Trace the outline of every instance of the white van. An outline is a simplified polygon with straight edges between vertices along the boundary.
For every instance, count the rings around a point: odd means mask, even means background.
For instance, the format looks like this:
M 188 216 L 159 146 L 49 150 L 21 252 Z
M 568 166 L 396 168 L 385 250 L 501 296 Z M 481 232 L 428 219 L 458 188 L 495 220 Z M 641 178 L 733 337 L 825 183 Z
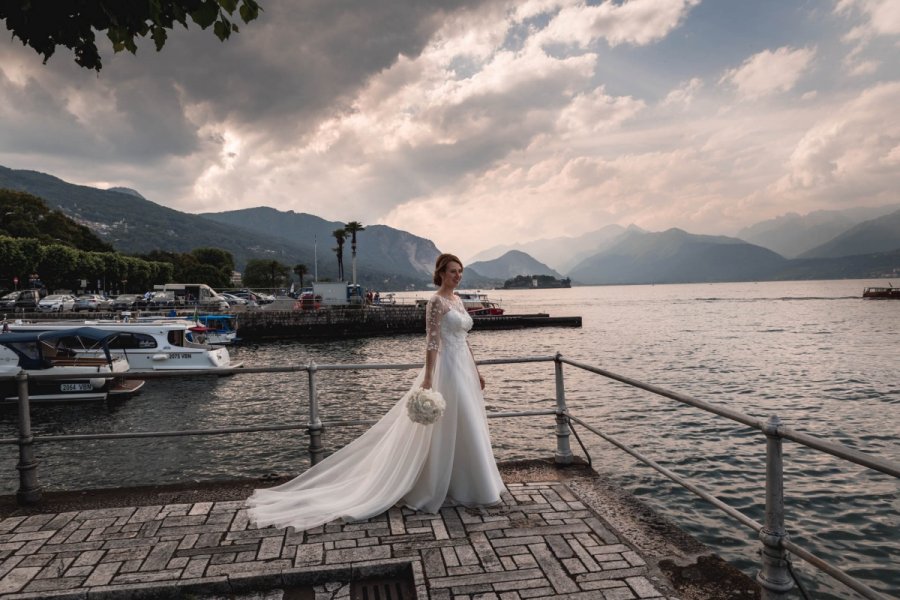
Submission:
M 214 290 L 206 284 L 167 283 L 154 285 L 155 291 L 164 293 L 173 300 L 176 307 L 196 307 L 207 310 L 217 310 L 222 311 L 230 309 L 227 301 Z

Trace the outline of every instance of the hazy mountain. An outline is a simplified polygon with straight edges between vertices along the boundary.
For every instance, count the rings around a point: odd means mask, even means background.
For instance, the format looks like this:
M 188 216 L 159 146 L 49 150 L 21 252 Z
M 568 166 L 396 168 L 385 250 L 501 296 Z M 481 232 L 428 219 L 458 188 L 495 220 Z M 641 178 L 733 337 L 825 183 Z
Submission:
M 739 231 L 737 237 L 748 242 L 770 249 L 786 257 L 791 258 L 799 256 L 810 250 L 826 243 L 858 224 L 896 211 L 900 205 L 875 207 L 861 207 L 837 211 L 817 211 L 802 215 L 795 213 L 789 213 L 770 220 L 760 222 Z
M 863 279 L 891 277 L 896 277 L 900 260 L 900 249 L 889 252 L 847 256 L 832 258 L 803 258 L 789 260 L 770 278 L 780 280 L 827 279 Z
M 900 249 L 900 209 L 889 214 L 863 222 L 852 227 L 832 240 L 802 254 L 800 258 L 829 258 L 887 252 Z
M 413 281 L 430 282 L 436 259 L 440 252 L 432 241 L 401 230 L 382 225 L 367 225 L 365 230 L 357 234 L 357 272 L 360 277 L 365 273 L 388 273 Z M 329 221 L 313 215 L 289 211 L 285 212 L 267 207 L 247 209 L 217 213 L 205 213 L 200 216 L 218 223 L 244 227 L 260 234 L 273 235 L 289 241 L 313 256 L 315 246 L 321 275 L 322 264 L 337 262 L 332 248 L 337 247 L 332 232 L 344 226 L 343 222 Z M 474 287 L 492 285 L 493 281 L 474 270 L 467 269 L 466 284 Z M 345 278 L 349 280 L 352 275 L 351 246 L 349 236 L 344 248 L 344 264 Z M 311 261 L 306 263 L 312 273 L 315 265 Z
M 146 253 L 155 250 L 187 252 L 195 248 L 208 246 L 222 248 L 231 252 L 239 269 L 251 258 L 273 258 L 285 263 L 304 262 L 312 257 L 289 243 L 245 229 L 214 223 L 197 215 L 185 213 L 156 204 L 137 195 L 71 184 L 52 176 L 34 171 L 13 170 L 0 166 L 0 187 L 27 192 L 43 199 L 49 206 L 60 210 L 75 221 L 88 227 L 118 251 L 130 254 Z M 333 274 L 337 267 L 332 267 L 329 272 Z
M 550 275 L 561 279 L 561 275 L 549 267 L 526 253 L 516 250 L 511 250 L 500 257 L 489 261 L 479 261 L 469 264 L 466 269 L 472 269 L 485 276 L 501 280 L 509 279 L 519 275 Z
M 610 225 L 598 230 L 574 237 L 562 237 L 542 239 L 510 245 L 499 245 L 480 252 L 470 259 L 470 262 L 489 261 L 497 258 L 512 250 L 517 250 L 526 253 L 549 266 L 561 272 L 566 272 L 583 259 L 601 251 L 623 234 L 627 230 L 619 225 Z M 632 225 L 630 229 L 640 229 Z
M 274 259 L 288 265 L 306 263 L 311 275 L 314 270 L 313 238 L 306 241 L 303 228 L 297 236 L 287 230 L 275 232 L 272 224 L 287 215 L 271 209 L 260 209 L 229 222 L 222 222 L 164 207 L 143 198 L 139 194 L 74 185 L 52 176 L 34 171 L 16 170 L 0 167 L 0 187 L 30 193 L 43 199 L 49 207 L 58 209 L 78 223 L 87 227 L 120 252 L 131 254 L 145 253 L 155 250 L 186 252 L 198 247 L 218 247 L 231 252 L 239 271 L 251 258 Z M 358 280 L 365 285 L 382 289 L 396 289 L 412 285 L 422 286 L 429 282 L 437 250 L 430 241 L 393 229 L 396 234 L 391 243 L 382 242 L 378 245 L 392 245 L 397 259 L 372 260 L 358 265 Z M 313 222 L 324 223 L 328 235 L 319 236 L 318 269 L 320 278 L 336 278 L 337 266 L 331 231 L 341 226 L 309 215 Z M 345 277 L 351 277 L 350 244 L 345 249 Z M 380 239 L 379 226 L 373 226 L 369 240 Z M 472 285 L 485 285 L 473 271 L 467 278 L 477 282 Z M 360 252 L 364 246 L 368 229 L 360 234 Z M 283 233 L 289 237 L 278 237 Z
M 731 237 L 690 234 L 675 228 L 659 233 L 645 233 L 634 231 L 625 234 L 611 247 L 582 261 L 568 274 L 575 282 L 593 284 L 619 284 L 729 281 L 756 280 L 768 278 L 787 261 L 770 250 Z

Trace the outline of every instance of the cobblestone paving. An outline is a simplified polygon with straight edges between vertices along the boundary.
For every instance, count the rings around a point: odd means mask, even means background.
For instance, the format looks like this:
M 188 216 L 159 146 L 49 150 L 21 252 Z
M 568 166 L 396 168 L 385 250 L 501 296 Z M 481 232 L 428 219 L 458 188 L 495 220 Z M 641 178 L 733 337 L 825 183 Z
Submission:
M 667 598 L 651 580 L 646 563 L 626 542 L 611 531 L 564 483 L 555 482 L 511 484 L 502 505 L 484 509 L 446 506 L 435 516 L 398 508 L 364 522 L 331 524 L 304 532 L 287 529 L 251 527 L 242 501 L 117 508 L 8 518 L 0 521 L 0 598 L 92 598 L 176 597 L 180 594 L 211 598 L 300 584 L 317 585 L 315 598 L 330 597 L 325 581 L 343 581 L 385 568 L 412 568 L 418 598 L 437 600 L 514 600 L 538 598 L 617 600 Z M 331 586 L 340 597 L 349 597 L 348 586 Z M 269 592 L 255 597 L 280 597 Z

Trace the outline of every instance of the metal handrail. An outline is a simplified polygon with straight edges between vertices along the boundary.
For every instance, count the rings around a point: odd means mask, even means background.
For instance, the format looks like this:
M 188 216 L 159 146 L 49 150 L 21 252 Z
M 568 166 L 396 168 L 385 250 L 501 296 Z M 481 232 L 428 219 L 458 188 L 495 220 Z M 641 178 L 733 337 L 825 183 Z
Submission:
M 900 466 L 890 461 L 786 427 L 774 416 L 765 422 L 732 409 L 710 403 L 558 355 L 478 360 L 477 365 L 491 365 L 546 362 L 555 362 L 556 409 L 487 414 L 488 418 L 507 418 L 555 415 L 557 444 L 555 459 L 558 464 L 569 464 L 574 459 L 569 445 L 570 422 L 576 422 L 664 475 L 758 533 L 763 544 L 763 567 L 757 578 L 763 590 L 763 600 L 781 600 L 794 585 L 788 574 L 787 550 L 866 597 L 875 600 L 885 600 L 884 596 L 842 571 L 791 542 L 785 533 L 781 444 L 783 438 L 895 477 L 900 477 Z M 738 422 L 765 433 L 767 440 L 766 524 L 761 524 L 719 500 L 715 496 L 634 449 L 570 413 L 566 404 L 563 364 L 567 364 Z M 379 370 L 404 370 L 421 368 L 421 363 L 384 364 L 377 363 L 318 365 L 312 361 L 306 365 L 274 367 L 251 367 L 216 370 L 216 375 L 241 375 L 264 373 L 306 372 L 309 379 L 309 421 L 305 424 L 267 425 L 206 429 L 38 436 L 32 436 L 27 379 L 46 380 L 72 379 L 72 375 L 27 375 L 22 370 L 16 377 L 19 393 L 19 438 L 0 438 L 0 445 L 17 443 L 19 447 L 20 488 L 16 496 L 22 504 L 40 501 L 41 489 L 37 481 L 37 463 L 34 457 L 33 443 L 93 440 L 208 435 L 307 429 L 310 438 L 309 449 L 311 464 L 319 463 L 324 452 L 320 437 L 324 427 L 373 424 L 375 420 L 319 420 L 315 373 L 320 371 Z M 209 371 L 185 370 L 123 375 L 130 379 L 151 379 L 209 375 Z
M 845 572 L 790 541 L 784 526 L 784 512 L 781 438 L 786 438 L 806 446 L 895 477 L 900 477 L 900 465 L 887 460 L 857 451 L 842 445 L 785 427 L 775 415 L 765 422 L 729 408 L 714 405 L 688 396 L 557 355 L 560 362 L 711 412 L 762 431 L 767 437 L 766 525 L 761 524 L 718 499 L 711 493 L 693 484 L 624 443 L 570 414 L 570 419 L 656 470 L 758 533 L 763 545 L 763 567 L 757 577 L 762 589 L 762 600 L 780 600 L 786 598 L 786 593 L 794 587 L 786 551 L 790 551 L 811 565 L 828 574 L 866 598 L 874 600 L 888 600 L 888 598 Z

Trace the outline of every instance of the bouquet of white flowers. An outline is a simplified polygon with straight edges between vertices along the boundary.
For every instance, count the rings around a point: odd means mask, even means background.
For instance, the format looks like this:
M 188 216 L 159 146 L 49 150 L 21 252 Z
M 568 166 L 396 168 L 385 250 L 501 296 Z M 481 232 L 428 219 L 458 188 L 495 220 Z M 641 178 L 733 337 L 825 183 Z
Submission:
M 431 389 L 425 389 L 420 387 L 412 393 L 407 402 L 407 409 L 410 420 L 423 425 L 429 425 L 438 421 L 442 416 L 446 406 L 444 399 L 440 393 Z

